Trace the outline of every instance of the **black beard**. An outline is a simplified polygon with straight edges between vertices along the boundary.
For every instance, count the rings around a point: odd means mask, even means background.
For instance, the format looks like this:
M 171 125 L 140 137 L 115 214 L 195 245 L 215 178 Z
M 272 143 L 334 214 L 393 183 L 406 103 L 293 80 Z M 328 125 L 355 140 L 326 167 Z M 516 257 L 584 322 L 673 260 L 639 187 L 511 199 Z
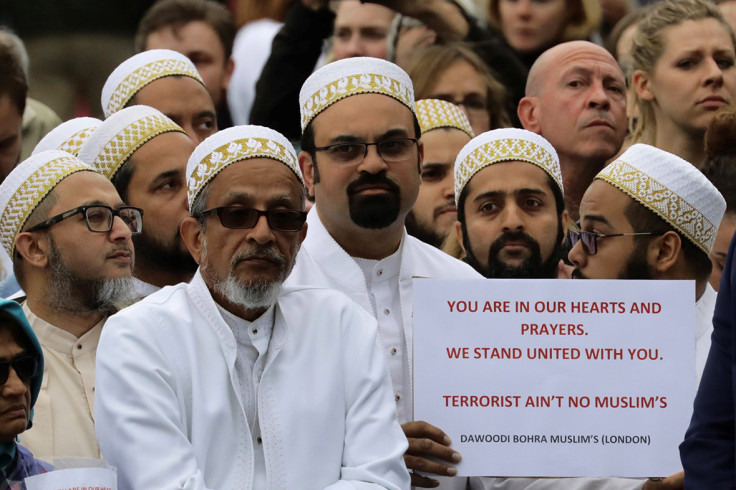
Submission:
M 177 230 L 176 235 L 172 241 L 171 247 L 164 244 L 155 238 L 144 233 L 133 237 L 136 255 L 139 258 L 144 258 L 147 267 L 154 266 L 160 269 L 177 273 L 186 273 L 192 275 L 196 272 L 198 265 L 187 250 L 182 249 L 182 240 Z
M 498 237 L 491 245 L 489 249 L 488 266 L 482 266 L 473 253 L 466 227 L 463 223 L 462 230 L 465 243 L 467 244 L 465 261 L 486 278 L 541 279 L 557 277 L 557 269 L 562 253 L 562 226 L 558 224 L 558 231 L 554 247 L 549 257 L 542 261 L 539 243 L 533 237 L 522 231 L 507 232 Z M 498 254 L 505 244 L 510 241 L 526 243 L 532 254 L 519 265 L 514 267 L 508 265 L 498 259 Z
M 649 240 L 644 240 L 637 244 L 635 249 L 628 258 L 623 272 L 619 275 L 618 279 L 653 279 L 654 275 L 653 271 L 647 261 L 646 257 Z
M 406 229 L 408 234 L 424 242 L 437 248 L 441 248 L 446 237 L 441 235 L 430 229 L 419 224 L 416 219 L 413 212 L 410 211 L 405 222 Z
M 363 228 L 374 229 L 383 229 L 394 223 L 398 218 L 401 202 L 399 185 L 387 178 L 384 171 L 378 174 L 371 174 L 364 172 L 355 181 L 348 185 L 347 189 L 349 210 L 351 219 L 355 224 Z M 388 192 L 380 195 L 358 196 L 354 193 L 362 186 L 379 184 L 385 187 Z

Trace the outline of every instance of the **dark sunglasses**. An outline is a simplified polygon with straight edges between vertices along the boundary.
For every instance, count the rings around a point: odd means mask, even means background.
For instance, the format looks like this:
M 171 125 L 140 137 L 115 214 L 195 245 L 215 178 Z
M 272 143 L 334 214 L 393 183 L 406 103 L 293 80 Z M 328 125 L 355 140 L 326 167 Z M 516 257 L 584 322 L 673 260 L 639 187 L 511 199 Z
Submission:
M 603 234 L 587 231 L 579 231 L 569 230 L 568 235 L 572 249 L 580 240 L 582 243 L 582 248 L 586 255 L 595 255 L 597 252 L 597 240 L 601 238 L 624 236 L 656 235 L 662 233 L 650 232 L 628 233 L 607 234 Z
M 234 229 L 249 229 L 255 227 L 261 216 L 266 216 L 267 222 L 271 229 L 277 231 L 297 231 L 301 230 L 306 220 L 307 213 L 303 211 L 290 210 L 284 209 L 277 209 L 264 211 L 252 208 L 233 206 L 226 206 L 211 209 L 203 212 L 198 216 L 205 216 L 216 214 L 224 227 Z
M 24 356 L 8 361 L 0 361 L 0 385 L 4 385 L 8 381 L 11 365 L 17 376 L 23 381 L 26 381 L 38 374 L 39 366 L 38 359 L 34 356 Z

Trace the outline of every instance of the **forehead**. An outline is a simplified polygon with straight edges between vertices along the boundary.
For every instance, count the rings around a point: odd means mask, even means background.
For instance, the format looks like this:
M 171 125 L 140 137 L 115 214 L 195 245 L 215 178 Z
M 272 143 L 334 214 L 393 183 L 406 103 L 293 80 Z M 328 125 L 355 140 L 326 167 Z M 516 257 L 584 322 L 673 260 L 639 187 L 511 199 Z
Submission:
M 169 170 L 178 170 L 185 171 L 188 159 L 195 147 L 194 143 L 186 134 L 178 132 L 167 132 L 156 136 L 147 142 L 133 153 L 129 161 L 135 165 L 134 175 L 158 173 Z
M 422 134 L 421 139 L 424 144 L 424 161 L 428 162 L 437 154 L 448 154 L 453 155 L 452 160 L 453 165 L 457 155 L 466 143 L 470 142 L 470 137 L 461 130 L 454 128 L 438 128 L 426 132 Z
M 301 203 L 302 193 L 302 186 L 295 174 L 291 169 L 281 162 L 268 158 L 254 158 L 231 164 L 216 175 L 208 185 L 207 206 L 209 208 L 240 202 L 246 204 L 255 205 L 259 202 L 267 202 L 272 199 L 287 197 L 296 205 Z
M 205 22 L 200 20 L 192 21 L 180 26 L 175 26 L 171 25 L 162 27 L 159 29 L 150 33 L 146 41 L 146 49 L 169 49 L 181 52 L 188 56 L 192 51 L 215 50 L 220 51 L 224 54 L 224 49 L 214 28 Z
M 335 23 L 335 27 L 350 27 L 355 28 L 380 26 L 388 28 L 394 16 L 393 11 L 383 6 L 371 4 L 363 4 L 356 0 L 344 0 L 339 2 L 336 13 Z
M 343 134 L 369 137 L 376 136 L 393 129 L 404 129 L 408 136 L 414 136 L 414 121 L 413 114 L 407 106 L 392 97 L 380 94 L 358 94 L 340 100 L 324 110 L 313 119 L 312 123 L 315 139 L 331 138 Z
M 731 37 L 726 28 L 721 22 L 713 18 L 707 18 L 696 20 L 687 20 L 678 24 L 669 26 L 662 30 L 662 38 L 664 42 L 665 48 L 663 55 L 671 54 L 675 55 L 681 51 L 688 50 L 696 51 L 694 50 L 709 48 L 715 45 L 718 49 L 733 52 L 734 48 Z
M 168 76 L 155 80 L 139 90 L 135 96 L 135 103 L 153 107 L 168 115 L 172 112 L 187 109 L 193 112 L 210 111 L 214 112 L 214 105 L 205 87 L 199 82 L 191 77 L 183 76 Z
M 617 227 L 628 224 L 628 220 L 625 215 L 626 207 L 633 201 L 629 196 L 609 183 L 596 179 L 588 188 L 583 196 L 580 206 L 580 215 L 581 223 L 588 221 L 596 221 L 595 217 L 604 217 L 612 226 Z
M 0 319 L 0 359 L 8 360 L 24 351 L 26 349 L 18 342 L 20 333 L 19 331 L 20 327 L 10 323 L 6 323 L 4 319 Z
M 469 191 L 468 198 L 472 200 L 475 196 L 491 192 L 501 192 L 510 194 L 523 189 L 539 189 L 551 196 L 553 192 L 549 182 L 550 178 L 544 170 L 533 164 L 521 161 L 509 161 L 491 164 L 478 171 L 469 182 Z
M 73 174 L 67 177 L 54 188 L 54 192 L 59 197 L 52 209 L 52 213 L 60 213 L 79 206 L 94 202 L 108 205 L 115 207 L 121 205 L 122 201 L 112 183 L 103 176 L 95 172 L 81 171 Z
M 577 47 L 569 47 L 550 60 L 548 66 L 549 80 L 557 80 L 578 72 L 598 73 L 602 77 L 614 78 L 623 82 L 624 78 L 623 74 L 618 64 L 612 56 L 602 48 L 591 47 L 587 46 L 583 47 L 575 46 Z

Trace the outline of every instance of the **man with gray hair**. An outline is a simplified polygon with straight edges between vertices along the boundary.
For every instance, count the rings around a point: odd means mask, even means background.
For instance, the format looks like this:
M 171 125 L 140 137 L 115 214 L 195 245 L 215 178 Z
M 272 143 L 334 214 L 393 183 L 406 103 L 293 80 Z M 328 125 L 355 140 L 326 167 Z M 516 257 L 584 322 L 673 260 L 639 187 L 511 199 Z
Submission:
M 150 488 L 232 489 L 237 488 L 367 488 L 407 489 L 410 479 L 402 458 L 408 444 L 396 419 L 390 380 L 383 359 L 375 320 L 340 292 L 303 286 L 281 288 L 307 232 L 303 180 L 293 147 L 281 134 L 261 126 L 237 126 L 212 135 L 196 148 L 187 165 L 188 204 L 192 215 L 180 225 L 181 236 L 200 267 L 190 283 L 166 287 L 110 318 L 101 339 L 95 416 L 99 442 L 106 459 L 118 468 L 120 490 Z
M 100 458 L 92 416 L 95 387 L 95 361 L 98 339 L 108 316 L 129 303 L 133 296 L 132 275 L 134 259 L 131 236 L 141 231 L 141 210 L 126 206 L 110 182 L 80 160 L 63 151 L 51 150 L 34 155 L 15 168 L 0 186 L 0 240 L 4 252 L 11 257 L 16 278 L 26 294 L 23 310 L 40 341 L 46 365 L 42 387 L 35 408 L 34 427 L 21 435 L 21 442 L 40 459 L 47 460 L 66 457 Z

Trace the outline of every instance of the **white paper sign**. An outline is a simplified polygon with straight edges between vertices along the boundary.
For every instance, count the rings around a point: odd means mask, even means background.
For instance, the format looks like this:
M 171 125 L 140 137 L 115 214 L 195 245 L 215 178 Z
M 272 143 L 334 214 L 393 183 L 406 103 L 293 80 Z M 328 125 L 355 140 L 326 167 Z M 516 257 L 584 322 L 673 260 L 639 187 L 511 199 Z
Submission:
M 496 280 L 454 280 L 414 279 L 414 339 L 413 356 L 415 420 L 424 420 L 444 430 L 464 459 L 457 466 L 459 476 L 602 476 L 645 477 L 670 475 L 681 470 L 678 448 L 690 419 L 695 389 L 695 318 L 694 281 Z
M 57 470 L 26 478 L 25 482 L 27 490 L 117 490 L 116 472 L 110 467 L 106 468 L 77 468 Z

